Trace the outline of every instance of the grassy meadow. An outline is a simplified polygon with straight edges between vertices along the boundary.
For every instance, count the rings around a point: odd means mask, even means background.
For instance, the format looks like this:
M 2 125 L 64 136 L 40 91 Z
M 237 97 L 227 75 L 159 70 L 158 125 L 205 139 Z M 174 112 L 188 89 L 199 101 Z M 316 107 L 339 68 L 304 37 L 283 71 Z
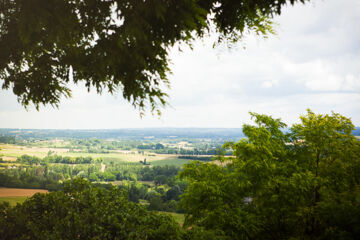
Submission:
M 7 202 L 9 202 L 10 206 L 15 206 L 15 205 L 23 203 L 28 197 L 29 196 L 18 196 L 16 197 L 0 197 L 0 203 Z
M 180 167 L 192 160 L 185 159 L 171 158 L 167 159 L 154 161 L 148 161 L 152 164 L 150 165 L 157 166 L 173 165 L 179 167 Z

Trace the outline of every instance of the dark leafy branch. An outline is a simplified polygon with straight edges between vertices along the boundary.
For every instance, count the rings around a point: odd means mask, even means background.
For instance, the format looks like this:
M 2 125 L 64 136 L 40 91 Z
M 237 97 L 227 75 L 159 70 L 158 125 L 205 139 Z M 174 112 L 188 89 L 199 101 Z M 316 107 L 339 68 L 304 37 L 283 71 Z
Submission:
M 283 6 L 288 3 L 303 2 L 307 0 L 219 0 L 163 0 L 159 1 L 121 0 L 84 0 L 74 0 L 70 1 L 54 0 L 45 1 L 39 0 L 0 0 L 0 78 L 3 89 L 12 89 L 21 104 L 27 106 L 32 103 L 39 109 L 40 104 L 58 106 L 61 97 L 71 97 L 70 84 L 84 82 L 89 91 L 94 88 L 99 94 L 105 91 L 115 94 L 122 92 L 123 97 L 143 112 L 149 105 L 153 112 L 166 105 L 168 97 L 163 88 L 169 85 L 168 76 L 170 72 L 168 50 L 177 43 L 188 45 L 196 38 L 210 34 L 212 26 L 219 36 L 219 41 L 236 41 L 249 31 L 264 36 L 272 32 L 271 19 L 274 15 L 280 14 Z

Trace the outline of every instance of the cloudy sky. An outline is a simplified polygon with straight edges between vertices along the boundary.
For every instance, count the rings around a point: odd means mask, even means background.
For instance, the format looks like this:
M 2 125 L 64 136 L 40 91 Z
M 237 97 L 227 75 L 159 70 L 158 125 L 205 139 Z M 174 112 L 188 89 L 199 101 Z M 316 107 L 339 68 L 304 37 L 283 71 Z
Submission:
M 138 111 L 120 97 L 103 94 L 99 96 L 92 92 L 88 93 L 82 86 L 73 87 L 73 98 L 63 100 L 59 108 L 42 107 L 39 112 L 32 108 L 27 111 L 17 103 L 16 97 L 9 91 L 0 90 L 0 128 L 95 128 L 106 129 L 110 128 L 177 127 L 238 127 L 249 122 L 249 111 L 270 114 L 276 117 L 280 117 L 289 124 L 296 122 L 299 116 L 309 108 L 318 113 L 329 113 L 333 110 L 351 118 L 355 125 L 360 127 L 360 0 L 314 0 L 310 3 L 284 9 L 282 15 L 275 19 L 277 35 L 265 40 L 251 35 L 230 50 L 223 47 L 212 49 L 211 39 L 196 42 L 193 50 L 186 49 L 181 53 L 177 51 L 171 51 L 173 73 L 170 77 L 171 85 L 169 102 L 171 106 L 164 109 L 161 118 L 148 114 L 141 119 Z

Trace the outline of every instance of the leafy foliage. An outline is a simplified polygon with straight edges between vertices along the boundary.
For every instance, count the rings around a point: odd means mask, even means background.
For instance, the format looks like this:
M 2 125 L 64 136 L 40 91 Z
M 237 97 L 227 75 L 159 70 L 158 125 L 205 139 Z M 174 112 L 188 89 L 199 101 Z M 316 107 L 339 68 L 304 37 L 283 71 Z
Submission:
M 146 211 L 144 207 L 128 201 L 125 193 L 114 187 L 109 190 L 98 188 L 90 185 L 86 180 L 78 179 L 66 184 L 63 191 L 55 192 L 47 194 L 37 194 L 27 200 L 21 205 L 12 208 L 5 204 L 0 205 L 0 235 L 1 239 L 180 239 L 180 230 L 176 222 L 168 216 L 160 215 Z
M 256 126 L 245 125 L 243 130 L 248 138 L 236 143 L 227 143 L 224 147 L 233 148 L 235 156 L 231 159 L 223 157 L 221 165 L 198 162 L 186 165 L 180 176 L 189 180 L 190 184 L 181 199 L 182 206 L 187 213 L 185 225 L 199 226 L 209 230 L 218 230 L 219 235 L 233 239 L 355 239 L 360 233 L 359 211 L 360 203 L 359 193 L 360 179 L 360 144 L 352 134 L 354 127 L 349 119 L 335 113 L 328 115 L 317 115 L 309 110 L 307 115 L 300 117 L 301 123 L 294 125 L 287 134 L 282 130 L 287 126 L 279 119 L 275 119 L 269 116 L 252 113 Z
M 29 0 L 25 1 L 15 0 L 2 0 L 0 6 L 0 77 L 4 82 L 2 87 L 6 89 L 12 88 L 19 101 L 26 107 L 32 102 L 38 109 L 40 104 L 49 104 L 57 106 L 62 96 L 71 97 L 70 83 L 84 82 L 89 91 L 93 87 L 99 94 L 105 90 L 113 94 L 121 90 L 124 98 L 143 111 L 148 103 L 153 111 L 158 107 L 166 104 L 166 94 L 161 88 L 168 85 L 169 61 L 168 50 L 177 43 L 191 45 L 192 40 L 211 33 L 212 25 L 219 35 L 219 41 L 228 40 L 232 42 L 239 40 L 247 31 L 266 36 L 272 32 L 270 19 L 276 14 L 280 14 L 282 6 L 287 3 L 306 2 L 304 0 L 180 0 L 142 1 L 117 0 L 103 1 L 93 0 L 51 1 Z

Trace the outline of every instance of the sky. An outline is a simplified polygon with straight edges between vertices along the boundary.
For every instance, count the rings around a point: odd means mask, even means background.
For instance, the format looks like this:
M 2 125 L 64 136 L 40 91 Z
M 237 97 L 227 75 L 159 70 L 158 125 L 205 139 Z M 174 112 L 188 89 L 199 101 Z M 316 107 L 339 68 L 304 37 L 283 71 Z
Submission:
M 250 123 L 249 111 L 265 114 L 269 114 L 290 124 L 298 122 L 299 116 L 305 114 L 308 107 L 316 113 L 326 114 L 334 111 L 351 118 L 356 127 L 360 125 L 360 0 L 314 0 L 309 3 L 284 8 L 281 16 L 275 18 L 277 34 L 265 39 L 250 35 L 230 49 L 223 46 L 212 49 L 213 39 L 197 40 L 192 51 L 186 47 L 181 53 L 175 49 L 170 52 L 172 74 L 169 78 L 172 88 L 166 91 L 170 96 L 168 100 L 170 106 L 162 110 L 161 118 L 148 113 L 141 119 L 139 112 L 121 97 L 107 94 L 98 95 L 92 90 L 89 94 L 83 86 L 73 86 L 72 99 L 62 99 L 59 108 L 43 107 L 37 112 L 33 106 L 26 110 L 20 105 L 11 91 L 0 90 L 0 128 L 79 129 L 107 129 L 161 127 L 196 127 L 239 128 L 245 123 Z

